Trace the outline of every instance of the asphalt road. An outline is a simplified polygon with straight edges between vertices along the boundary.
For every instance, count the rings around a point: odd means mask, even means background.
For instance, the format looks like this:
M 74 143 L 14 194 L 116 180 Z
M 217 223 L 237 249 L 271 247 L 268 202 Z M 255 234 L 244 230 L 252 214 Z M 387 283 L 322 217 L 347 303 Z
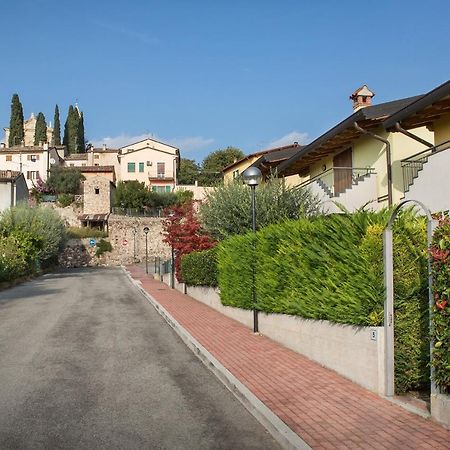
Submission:
M 266 431 L 190 351 L 119 269 L 82 269 L 51 274 L 0 293 L 0 449 L 273 449 L 279 447 Z

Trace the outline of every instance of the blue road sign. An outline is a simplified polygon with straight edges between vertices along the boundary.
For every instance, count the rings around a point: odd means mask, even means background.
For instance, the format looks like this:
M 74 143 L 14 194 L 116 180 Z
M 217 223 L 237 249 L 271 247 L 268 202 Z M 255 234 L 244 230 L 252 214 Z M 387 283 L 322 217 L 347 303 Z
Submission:
M 96 239 L 93 239 L 93 238 L 89 240 L 89 244 L 92 248 L 93 247 L 96 245 Z

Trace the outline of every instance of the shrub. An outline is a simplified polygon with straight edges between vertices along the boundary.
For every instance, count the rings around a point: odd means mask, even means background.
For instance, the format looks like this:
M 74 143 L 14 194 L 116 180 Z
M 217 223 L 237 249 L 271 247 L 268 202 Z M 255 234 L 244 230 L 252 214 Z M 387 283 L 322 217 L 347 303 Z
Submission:
M 443 393 L 450 393 L 450 219 L 442 219 L 434 234 L 431 253 L 432 259 L 433 288 L 434 294 L 433 319 L 433 326 L 432 335 L 434 339 L 433 360 L 434 373 L 436 385 L 440 388 Z
M 70 205 L 74 202 L 74 195 L 70 194 L 59 194 L 57 199 L 60 206 L 62 207 L 66 207 Z
M 232 237 L 220 243 L 218 249 L 219 285 L 223 304 L 248 309 L 252 309 L 252 271 L 255 266 L 257 299 L 256 309 L 269 313 L 282 313 L 345 324 L 373 326 L 382 325 L 384 298 L 382 234 L 387 218 L 387 212 L 377 213 L 359 212 L 352 215 L 321 216 L 312 220 L 302 219 L 269 226 L 258 232 Z M 411 211 L 401 214 L 394 227 L 395 335 L 395 355 L 396 391 L 400 392 L 421 387 L 427 380 L 427 351 L 426 240 L 425 225 L 423 219 L 415 219 Z
M 213 248 L 198 252 L 194 252 L 184 255 L 181 259 L 181 273 L 183 281 L 188 285 L 195 286 L 209 286 L 214 287 L 218 285 L 217 274 L 217 248 Z
M 104 238 L 108 236 L 108 234 L 106 231 L 100 230 L 94 228 L 86 227 L 68 227 L 67 230 L 67 234 L 69 238 L 80 238 L 78 239 L 87 238 Z
M 221 240 L 233 235 L 246 233 L 252 229 L 251 208 L 251 193 L 250 188 L 240 182 L 237 181 L 215 187 L 207 196 L 206 201 L 200 206 L 201 220 L 206 230 L 217 240 Z M 262 228 L 268 225 L 281 222 L 288 219 L 297 219 L 303 217 L 311 217 L 319 212 L 319 200 L 307 190 L 294 187 L 286 187 L 281 179 L 272 179 L 258 187 L 256 191 L 256 210 L 258 227 Z
M 62 249 L 67 237 L 64 224 L 57 212 L 51 209 L 39 206 L 37 207 L 30 207 L 25 204 L 22 204 L 4 211 L 0 218 L 0 236 L 4 238 L 10 236 L 21 236 L 19 240 L 23 245 L 28 259 L 32 258 L 36 259 L 38 265 L 48 266 L 55 262 L 59 253 Z
M 99 257 L 106 252 L 111 252 L 112 250 L 112 246 L 110 242 L 103 239 L 100 240 L 100 241 L 96 243 L 97 250 L 96 251 L 95 256 Z
M 183 255 L 197 251 L 206 250 L 215 246 L 215 242 L 205 231 L 202 227 L 197 217 L 193 202 L 173 207 L 163 223 L 163 239 L 175 252 L 175 262 L 176 276 L 178 281 L 183 281 L 180 266 L 181 259 Z
M 25 275 L 30 272 L 28 261 L 27 262 L 28 257 L 19 244 L 19 242 L 15 236 L 7 236 L 0 239 L 0 282 L 5 281 L 10 281 Z

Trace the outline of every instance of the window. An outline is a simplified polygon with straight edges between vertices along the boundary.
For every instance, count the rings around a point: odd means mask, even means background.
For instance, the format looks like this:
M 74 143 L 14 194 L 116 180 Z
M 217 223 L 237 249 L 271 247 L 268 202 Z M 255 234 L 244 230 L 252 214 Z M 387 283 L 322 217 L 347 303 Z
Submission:
M 94 159 L 99 159 L 99 155 L 97 153 L 95 156 L 94 154 Z
M 74 167 L 74 163 L 70 163 L 70 167 Z
M 12 161 L 12 155 L 6 155 L 6 161 Z
M 164 178 L 165 176 L 165 163 L 163 162 L 158 162 L 157 165 L 157 177 L 160 178 Z
M 167 192 L 171 192 L 171 187 L 172 186 L 168 185 L 166 186 L 165 187 L 165 191 Z
M 39 160 L 39 155 L 27 155 L 27 160 L 32 161 L 34 162 Z
M 128 169 L 128 173 L 134 173 L 136 171 L 135 164 L 134 162 L 129 162 L 127 167 Z
M 39 171 L 27 171 L 27 179 L 32 180 L 36 180 L 39 176 Z
M 82 163 L 81 166 L 86 166 L 86 163 Z
M 144 172 L 144 166 L 145 166 L 144 162 L 139 162 L 139 172 L 142 173 Z
M 235 170 L 234 172 L 233 170 L 233 179 L 235 179 L 239 178 L 239 170 Z
M 152 190 L 153 192 L 162 193 L 167 192 L 165 188 L 167 187 L 165 186 L 152 186 Z M 169 193 L 170 191 L 170 186 L 166 186 L 169 187 Z
M 96 195 L 100 194 L 99 193 L 99 189 L 97 186 L 94 190 Z

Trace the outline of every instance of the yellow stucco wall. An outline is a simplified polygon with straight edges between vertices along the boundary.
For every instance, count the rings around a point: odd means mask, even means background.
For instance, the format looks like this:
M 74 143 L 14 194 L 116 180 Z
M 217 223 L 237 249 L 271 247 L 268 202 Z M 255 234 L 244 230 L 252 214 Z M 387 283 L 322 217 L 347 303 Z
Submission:
M 230 168 L 225 171 L 224 172 L 224 183 L 228 183 L 234 179 L 233 174 L 236 171 L 238 171 L 238 175 L 243 174 L 241 173 L 256 161 L 256 160 L 260 158 L 260 156 L 254 156 L 237 163 Z
M 450 114 L 446 114 L 440 119 L 434 122 L 435 145 L 438 145 L 442 143 L 450 140 Z
M 175 174 L 174 172 L 175 166 L 176 155 L 167 153 L 149 148 L 145 148 L 141 150 L 128 153 L 120 157 L 120 181 L 132 180 L 136 180 L 140 182 L 144 182 L 148 186 L 150 183 L 149 178 L 157 178 L 157 163 L 165 163 L 165 178 L 174 178 Z M 128 172 L 128 163 L 135 163 L 135 172 Z M 139 163 L 144 163 L 144 172 L 139 172 Z M 168 181 L 164 184 L 174 186 L 174 181 Z M 147 161 L 151 162 L 151 165 L 147 166 Z M 163 179 L 157 184 L 161 184 L 164 180 Z
M 385 144 L 368 136 L 361 136 L 352 143 L 352 156 L 354 168 L 373 168 L 377 175 L 377 198 L 387 196 L 387 173 Z M 388 133 L 380 127 L 374 132 L 384 138 L 389 140 L 391 146 L 393 193 L 393 202 L 397 203 L 403 198 L 403 175 L 401 165 L 401 160 L 417 153 L 425 149 L 425 146 L 410 138 L 400 133 Z M 323 166 L 326 166 L 326 170 L 333 168 L 333 157 L 347 148 L 338 149 L 333 155 L 328 155 L 312 165 L 310 169 L 310 178 L 317 176 L 324 172 Z M 425 126 L 411 131 L 415 134 L 432 143 L 434 142 L 433 133 L 429 131 Z M 323 181 L 327 184 L 332 184 L 332 175 L 325 174 Z M 387 206 L 387 199 L 381 203 Z M 450 134 L 450 124 L 447 130 Z

